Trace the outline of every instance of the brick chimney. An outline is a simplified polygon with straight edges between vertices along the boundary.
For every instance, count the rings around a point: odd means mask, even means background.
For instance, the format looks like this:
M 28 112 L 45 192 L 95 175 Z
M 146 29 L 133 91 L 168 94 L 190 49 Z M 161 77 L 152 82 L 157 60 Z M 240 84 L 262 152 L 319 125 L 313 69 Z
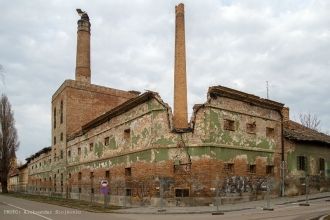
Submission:
M 82 11 L 79 9 L 77 9 L 78 14 L 82 17 L 77 22 L 78 26 L 77 35 L 77 45 L 76 64 L 75 79 L 82 82 L 91 83 L 91 78 L 90 57 L 90 28 L 91 26 L 88 15 L 87 13 Z
M 174 78 L 174 111 L 173 122 L 174 128 L 180 129 L 184 128 L 188 128 L 187 102 L 187 93 L 186 70 L 186 62 L 185 39 L 185 35 L 184 12 L 184 4 L 181 3 L 175 7 L 176 18 L 175 21 L 175 55 Z

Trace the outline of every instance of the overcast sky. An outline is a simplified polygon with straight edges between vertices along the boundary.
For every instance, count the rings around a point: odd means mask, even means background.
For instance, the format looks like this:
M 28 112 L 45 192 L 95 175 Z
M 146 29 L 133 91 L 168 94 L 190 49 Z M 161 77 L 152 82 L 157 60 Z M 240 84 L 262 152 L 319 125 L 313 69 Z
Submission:
M 104 0 L 100 1 L 34 0 L 25 1 L 13 0 L 8 1 L 0 0 L 0 63 L 4 69 L 1 77 L 0 90 L 8 95 L 14 111 L 21 145 L 17 155 L 22 161 L 28 156 L 51 143 L 51 96 L 65 79 L 74 79 L 75 64 L 77 19 L 79 19 L 75 9 L 80 8 L 87 11 L 90 17 L 92 26 L 91 46 L 92 72 L 92 83 L 125 90 L 150 90 L 157 91 L 165 101 L 172 106 L 173 98 L 174 28 L 174 7 L 180 1 L 158 0 L 129 0 L 124 1 Z M 322 131 L 326 132 L 330 131 L 330 85 L 330 1 L 296 0 L 257 1 L 205 0 L 201 1 L 187 0 L 185 4 L 188 91 L 189 113 L 191 114 L 193 104 L 205 102 L 208 86 L 222 85 L 260 96 L 266 98 L 266 81 L 269 82 L 270 99 L 284 103 L 290 108 L 291 118 L 298 117 L 299 113 L 311 112 L 320 118 Z

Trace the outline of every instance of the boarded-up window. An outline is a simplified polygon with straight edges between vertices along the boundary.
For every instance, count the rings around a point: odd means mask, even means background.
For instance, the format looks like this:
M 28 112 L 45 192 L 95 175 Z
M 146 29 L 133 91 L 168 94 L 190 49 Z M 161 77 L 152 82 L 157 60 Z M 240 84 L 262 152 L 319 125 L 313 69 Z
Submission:
M 246 132 L 249 133 L 255 134 L 256 132 L 256 123 L 254 122 L 252 123 L 247 123 L 246 126 Z
M 297 156 L 297 170 L 301 170 L 306 171 L 307 167 L 306 168 L 307 162 L 307 158 L 304 156 Z
M 235 131 L 235 121 L 227 119 L 224 119 L 224 130 Z
M 109 145 L 109 137 L 105 137 L 104 140 L 104 145 L 107 146 Z
M 132 175 L 131 168 L 132 167 L 128 167 L 126 168 L 125 169 L 125 176 L 131 176 Z
M 273 138 L 275 134 L 275 132 L 274 128 L 268 127 L 266 127 L 266 137 L 271 138 Z
M 272 165 L 267 165 L 266 168 L 266 174 L 273 174 L 274 172 L 274 166 Z
M 184 189 L 178 188 L 176 189 L 175 190 L 175 196 L 178 197 L 189 197 L 189 189 Z

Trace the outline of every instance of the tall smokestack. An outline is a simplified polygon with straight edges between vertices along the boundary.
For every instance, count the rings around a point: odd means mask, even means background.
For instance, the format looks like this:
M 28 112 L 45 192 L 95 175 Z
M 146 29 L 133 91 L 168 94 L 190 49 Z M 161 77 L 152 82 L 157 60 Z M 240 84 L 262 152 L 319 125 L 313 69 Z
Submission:
M 185 35 L 184 12 L 184 4 L 181 3 L 175 7 L 176 16 L 175 25 L 175 56 L 174 79 L 174 113 L 173 120 L 174 128 L 188 128 L 187 102 L 187 93 L 186 70 L 186 62 L 185 39 Z
M 82 17 L 78 20 L 77 41 L 76 67 L 75 76 L 75 77 L 77 81 L 85 82 L 90 83 L 91 81 L 90 54 L 90 29 L 91 25 L 89 19 L 88 14 L 80 9 L 77 9 L 78 14 Z

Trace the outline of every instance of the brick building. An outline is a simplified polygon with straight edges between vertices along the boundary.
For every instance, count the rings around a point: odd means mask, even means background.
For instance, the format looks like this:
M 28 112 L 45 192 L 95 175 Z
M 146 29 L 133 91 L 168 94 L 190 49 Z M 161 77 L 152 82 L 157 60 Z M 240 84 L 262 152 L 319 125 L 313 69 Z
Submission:
M 173 114 L 169 105 L 163 102 L 158 93 L 149 91 L 142 94 L 132 91 L 124 91 L 91 84 L 90 53 L 90 23 L 88 15 L 82 11 L 78 24 L 76 75 L 75 80 L 66 80 L 55 93 L 52 98 L 52 147 L 45 148 L 28 158 L 28 193 L 34 193 L 103 202 L 100 192 L 100 181 L 106 179 L 110 182 L 110 203 L 121 205 L 134 204 L 143 204 L 158 205 L 163 197 L 167 205 L 207 205 L 213 202 L 216 189 L 220 189 L 224 198 L 230 201 L 259 199 L 263 197 L 266 183 L 271 181 L 273 194 L 280 195 L 282 174 L 281 165 L 286 163 L 290 169 L 285 174 L 287 187 L 291 190 L 295 189 L 290 178 L 295 180 L 300 178 L 293 165 L 296 157 L 295 151 L 315 152 L 315 159 L 319 156 L 315 147 L 321 147 L 323 154 L 330 155 L 328 136 L 324 135 L 314 137 L 319 146 L 312 145 L 308 147 L 301 145 L 301 136 L 292 134 L 289 124 L 295 124 L 288 117 L 288 111 L 284 104 L 221 86 L 209 87 L 206 103 L 194 105 L 193 114 L 189 122 L 187 115 L 187 96 L 184 15 L 184 6 L 180 3 L 176 8 L 176 23 L 174 85 L 174 107 Z M 314 174 L 323 176 L 322 190 L 329 189 L 330 159 L 327 155 L 323 159 L 322 173 Z M 300 192 L 296 185 L 295 195 Z

